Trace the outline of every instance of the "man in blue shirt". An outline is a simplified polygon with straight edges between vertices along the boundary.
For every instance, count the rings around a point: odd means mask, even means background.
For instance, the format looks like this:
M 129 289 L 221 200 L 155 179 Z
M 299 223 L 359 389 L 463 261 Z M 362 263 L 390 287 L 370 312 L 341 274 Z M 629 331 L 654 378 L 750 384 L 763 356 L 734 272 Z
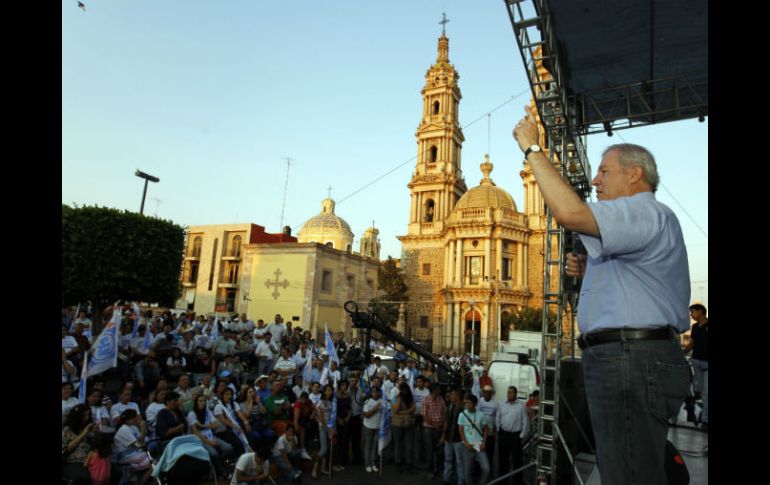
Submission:
M 669 418 L 676 416 L 689 389 L 689 370 L 676 336 L 690 327 L 687 311 L 690 297 L 689 268 L 681 229 L 674 213 L 654 198 L 659 179 L 654 158 L 646 148 L 629 144 L 614 145 L 605 150 L 597 174 L 592 183 L 596 188 L 598 203 L 584 203 L 555 169 L 537 144 L 540 139 L 535 115 L 526 107 L 527 116 L 516 126 L 513 134 L 532 169 L 544 199 L 559 224 L 578 233 L 588 254 L 579 257 L 568 253 L 565 272 L 569 276 L 583 276 L 578 311 L 578 323 L 587 401 L 595 437 L 601 483 L 665 485 L 667 481 L 663 465 Z

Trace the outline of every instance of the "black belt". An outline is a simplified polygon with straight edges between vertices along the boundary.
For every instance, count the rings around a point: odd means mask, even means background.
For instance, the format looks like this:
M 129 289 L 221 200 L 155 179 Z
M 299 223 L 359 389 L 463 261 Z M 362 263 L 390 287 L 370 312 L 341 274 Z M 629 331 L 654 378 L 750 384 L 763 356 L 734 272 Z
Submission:
M 667 326 L 662 328 L 650 329 L 636 329 L 628 328 L 599 331 L 587 334 L 581 334 L 578 339 L 578 344 L 581 350 L 596 345 L 621 341 L 652 340 L 665 340 L 673 338 L 675 334 L 672 327 Z

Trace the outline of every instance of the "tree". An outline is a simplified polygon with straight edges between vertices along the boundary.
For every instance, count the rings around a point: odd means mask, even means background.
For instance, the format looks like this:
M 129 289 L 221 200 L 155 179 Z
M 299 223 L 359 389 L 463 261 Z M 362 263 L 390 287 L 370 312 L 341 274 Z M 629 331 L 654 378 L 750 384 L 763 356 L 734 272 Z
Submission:
M 383 321 L 389 325 L 394 326 L 398 320 L 400 303 L 408 301 L 407 288 L 403 276 L 396 265 L 396 261 L 389 257 L 387 261 L 383 261 L 378 269 L 378 287 L 381 293 L 380 295 L 372 299 L 369 304 L 369 311 L 376 313 L 381 317 Z
M 507 326 L 512 323 L 514 331 L 528 331 L 541 332 L 542 328 L 543 308 L 523 307 L 512 314 L 503 316 L 503 324 Z M 556 320 L 556 316 L 554 312 L 549 312 L 548 320 L 551 327 Z
M 62 204 L 62 305 L 71 305 L 88 300 L 92 301 L 96 312 L 93 319 L 96 333 L 101 325 L 100 313 L 102 308 L 120 299 L 156 302 L 163 306 L 172 306 L 180 293 L 179 280 L 184 246 L 185 228 L 168 221 L 148 217 L 132 212 L 100 207 L 83 207 L 73 208 Z

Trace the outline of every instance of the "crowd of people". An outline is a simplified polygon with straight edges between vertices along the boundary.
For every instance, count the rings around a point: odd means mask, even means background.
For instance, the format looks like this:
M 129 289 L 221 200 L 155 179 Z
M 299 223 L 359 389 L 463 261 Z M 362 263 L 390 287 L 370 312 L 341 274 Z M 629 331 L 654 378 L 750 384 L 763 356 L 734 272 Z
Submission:
M 219 321 L 202 315 L 143 312 L 137 306 L 126 306 L 120 319 L 117 367 L 87 379 L 85 404 L 75 398 L 86 353 L 93 344 L 92 324 L 85 311 L 73 318 L 65 308 L 62 321 L 62 474 L 79 483 L 108 483 L 111 463 L 122 476 L 136 475 L 140 484 L 148 481 L 152 463 L 171 439 L 187 434 L 195 436 L 206 450 L 216 473 L 233 484 L 265 480 L 272 462 L 276 465 L 280 480 L 294 484 L 302 480 L 303 460 L 312 460 L 312 479 L 357 465 L 372 473 L 401 474 L 419 472 L 445 483 L 473 484 L 474 462 L 483 484 L 491 474 L 490 460 L 497 452 L 500 474 L 522 465 L 521 437 L 527 434 L 537 413 L 537 396 L 530 396 L 525 406 L 515 387 L 496 390 L 480 360 L 454 354 L 441 356 L 451 365 L 462 370 L 465 377 L 478 380 L 478 393 L 469 392 L 470 385 L 451 388 L 440 384 L 440 373 L 428 362 L 412 358 L 400 348 L 394 355 L 395 369 L 384 365 L 379 356 L 365 368 L 354 358 L 363 344 L 356 338 L 346 341 L 341 333 L 334 340 L 331 357 L 325 344 L 317 344 L 313 335 L 276 315 L 272 323 L 254 322 L 244 314 Z M 382 420 L 390 422 L 390 442 L 380 451 Z M 120 384 L 115 396 L 104 392 L 107 379 Z M 506 401 L 493 400 L 493 392 L 507 393 Z M 373 349 L 382 351 L 383 345 L 372 341 Z M 394 465 L 381 471 L 383 461 Z

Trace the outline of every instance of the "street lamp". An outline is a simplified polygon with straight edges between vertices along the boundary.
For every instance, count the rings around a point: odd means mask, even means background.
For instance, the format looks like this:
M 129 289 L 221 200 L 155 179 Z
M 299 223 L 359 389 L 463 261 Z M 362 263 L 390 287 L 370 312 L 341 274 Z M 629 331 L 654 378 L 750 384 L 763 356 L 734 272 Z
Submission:
M 474 306 L 476 302 L 475 299 L 470 299 L 468 302 L 471 307 L 472 315 L 471 344 L 471 360 L 475 357 L 474 349 L 475 345 L 475 311 Z
M 149 181 L 155 182 L 159 182 L 159 178 L 153 176 L 140 171 L 136 169 L 135 176 L 145 179 L 144 189 L 142 199 L 140 210 L 140 214 L 144 215 L 143 214 L 145 200 L 148 184 Z

